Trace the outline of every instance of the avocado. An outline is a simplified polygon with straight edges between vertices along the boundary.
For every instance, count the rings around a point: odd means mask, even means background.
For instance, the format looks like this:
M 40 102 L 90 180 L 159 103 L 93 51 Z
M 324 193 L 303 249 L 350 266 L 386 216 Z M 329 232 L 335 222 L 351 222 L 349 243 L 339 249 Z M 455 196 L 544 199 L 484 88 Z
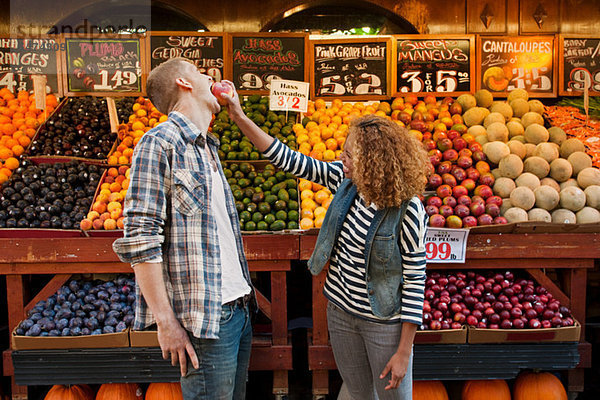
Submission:
M 274 231 L 278 231 L 283 230 L 286 228 L 286 224 L 284 221 L 280 220 L 276 220 L 276 221 L 269 225 L 270 230 Z

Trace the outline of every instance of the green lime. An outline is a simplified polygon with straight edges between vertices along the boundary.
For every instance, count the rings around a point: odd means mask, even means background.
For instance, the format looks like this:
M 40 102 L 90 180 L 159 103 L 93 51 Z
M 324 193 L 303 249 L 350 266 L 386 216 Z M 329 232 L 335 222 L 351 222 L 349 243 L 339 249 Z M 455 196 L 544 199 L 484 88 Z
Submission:
M 242 199 L 242 203 L 246 206 L 251 202 L 251 199 L 246 197 Z
M 260 154 L 258 152 L 254 151 L 253 150 L 250 154 L 250 160 L 259 160 L 260 156 Z
M 297 211 L 299 208 L 299 204 L 298 202 L 294 200 L 290 200 L 288 203 L 288 210 L 293 210 Z
M 266 164 L 268 165 L 265 165 L 264 169 L 265 171 L 268 170 L 274 171 L 275 169 L 274 165 L 270 164 Z
M 245 163 L 240 163 L 239 168 L 239 170 L 245 174 L 252 170 L 252 166 L 248 163 L 244 162 Z
M 229 169 L 225 167 L 223 171 L 226 178 L 231 178 L 233 176 L 233 172 Z
M 243 188 L 244 188 L 250 185 L 251 184 L 250 180 L 246 178 L 243 178 L 238 180 L 238 184 Z
M 240 179 L 245 177 L 244 173 L 239 170 L 238 170 L 234 172 L 233 173 L 233 177 L 236 179 Z
M 237 152 L 233 151 L 231 151 L 226 154 L 226 159 L 229 160 L 236 160 L 237 158 Z
M 239 164 L 237 163 L 231 163 L 229 167 L 231 170 L 235 172 L 236 171 L 239 169 Z

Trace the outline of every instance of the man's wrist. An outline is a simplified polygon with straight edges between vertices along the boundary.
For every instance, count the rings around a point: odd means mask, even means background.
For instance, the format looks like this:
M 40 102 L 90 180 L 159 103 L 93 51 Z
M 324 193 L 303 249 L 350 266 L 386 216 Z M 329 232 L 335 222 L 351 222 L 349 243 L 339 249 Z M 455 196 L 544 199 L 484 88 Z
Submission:
M 171 311 L 172 312 L 167 312 L 163 313 L 155 314 L 156 323 L 159 328 L 161 328 L 171 326 L 174 324 L 179 324 L 179 322 L 175 317 L 174 313 Z

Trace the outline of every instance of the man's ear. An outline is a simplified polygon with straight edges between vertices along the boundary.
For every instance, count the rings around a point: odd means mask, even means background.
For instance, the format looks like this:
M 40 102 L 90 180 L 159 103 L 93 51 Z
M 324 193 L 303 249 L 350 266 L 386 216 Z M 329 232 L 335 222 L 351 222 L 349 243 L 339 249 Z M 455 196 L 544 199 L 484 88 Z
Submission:
M 190 82 L 189 82 L 183 78 L 177 78 L 176 80 L 176 84 L 180 87 L 186 89 L 192 90 L 193 88 Z

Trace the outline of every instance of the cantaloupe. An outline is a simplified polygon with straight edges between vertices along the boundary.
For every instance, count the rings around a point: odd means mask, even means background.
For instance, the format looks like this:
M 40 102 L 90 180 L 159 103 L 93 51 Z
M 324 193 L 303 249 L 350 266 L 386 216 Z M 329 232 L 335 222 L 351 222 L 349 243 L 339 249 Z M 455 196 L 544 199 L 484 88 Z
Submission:
M 513 223 L 524 222 L 528 221 L 528 216 L 527 211 L 521 208 L 517 207 L 511 207 L 505 211 L 503 215 L 507 220 L 509 223 Z
M 483 146 L 484 145 L 489 142 L 487 135 L 478 135 L 480 136 L 476 136 L 475 139 L 476 142 Z
M 580 187 L 584 189 L 591 185 L 600 185 L 600 170 L 596 168 L 591 167 L 582 169 L 577 176 L 577 181 Z
M 474 96 L 476 100 L 476 105 L 480 107 L 488 108 L 492 105 L 493 101 L 493 97 L 492 93 L 485 89 L 479 89 L 474 95 Z
M 522 142 L 520 143 L 526 144 L 527 142 L 524 136 L 522 135 L 518 135 L 513 137 L 509 140 L 517 141 Z
M 538 177 L 531 173 L 527 172 L 525 172 L 515 179 L 515 183 L 517 187 L 524 186 L 525 186 L 531 189 L 531 190 L 535 190 L 537 188 L 541 185 L 540 180 Z
M 528 112 L 529 112 L 529 105 L 527 101 L 523 99 L 517 99 L 510 101 L 510 105 L 513 110 L 513 115 L 520 118 L 521 117 Z
M 498 101 L 493 103 L 491 107 L 489 109 L 491 113 L 497 112 L 501 114 L 505 117 L 505 122 L 508 122 L 513 116 L 513 111 L 509 104 L 505 102 L 500 102 Z
M 553 187 L 546 185 L 542 185 L 533 191 L 536 199 L 535 206 L 549 211 L 553 210 L 559 203 L 560 198 L 559 194 Z
M 592 167 L 592 161 L 590 156 L 589 156 L 584 152 L 577 151 L 572 153 L 568 156 L 568 161 L 571 165 L 573 170 L 573 176 L 577 176 L 578 173 L 584 169 Z
M 551 215 L 547 210 L 540 208 L 534 208 L 528 211 L 528 221 L 546 222 L 549 223 L 552 221 Z
M 472 108 L 477 106 L 477 102 L 475 97 L 469 94 L 464 94 L 459 96 L 456 100 L 461 106 L 464 112 Z
M 566 133 L 561 128 L 557 127 L 551 127 L 548 129 L 549 135 L 549 140 L 554 143 L 558 144 L 560 146 L 566 139 Z
M 521 117 L 521 122 L 525 129 L 526 128 L 530 125 L 535 123 L 543 126 L 544 122 L 543 116 L 542 115 L 535 112 L 530 111 Z
M 600 213 L 597 209 L 590 207 L 584 207 L 576 213 L 576 220 L 578 224 L 592 223 L 596 223 L 600 222 Z
M 535 203 L 535 196 L 533 191 L 529 188 L 525 186 L 517 187 L 511 192 L 509 197 L 513 206 L 514 207 L 518 207 L 523 209 L 527 211 L 533 207 Z
M 510 198 L 507 197 L 502 199 L 502 203 L 500 207 L 500 214 L 504 216 L 507 210 L 513 207 L 510 201 Z
M 525 101 L 527 102 L 529 98 L 528 92 L 524 89 L 520 88 L 516 88 L 509 92 L 508 97 L 507 95 L 507 100 L 509 103 L 516 99 L 520 99 Z
M 518 156 L 514 154 L 509 154 L 501 159 L 499 163 L 499 170 L 501 176 L 513 179 L 517 178 L 521 174 L 523 170 L 523 163 L 522 159 Z
M 536 145 L 536 149 L 532 155 L 540 157 L 544 159 L 549 163 L 550 163 L 559 157 L 559 152 L 557 144 L 547 142 L 543 142 Z
M 586 198 L 585 194 L 583 190 L 574 186 L 563 188 L 560 193 L 560 207 L 576 212 L 580 210 L 585 206 L 586 202 Z
M 523 125 L 519 122 L 510 120 L 506 125 L 509 132 L 509 138 L 512 138 L 516 136 L 524 135 L 524 129 Z
M 479 107 L 474 107 L 468 109 L 463 115 L 463 121 L 466 126 L 470 127 L 476 125 L 481 125 L 489 112 L 487 109 Z
M 506 143 L 498 141 L 493 142 L 488 142 L 483 146 L 483 150 L 487 158 L 494 164 L 498 164 L 502 158 L 510 154 L 510 150 Z
M 495 168 L 490 171 L 496 180 L 497 179 L 501 177 L 502 177 L 502 175 L 500 169 L 501 168 Z
M 551 177 L 547 177 L 540 180 L 540 184 L 545 186 L 549 186 L 556 190 L 558 192 L 560 192 L 561 189 L 559 184 L 553 179 Z
M 534 150 L 535 152 L 536 145 L 535 145 L 531 143 L 523 143 L 525 144 L 526 154 L 525 158 L 529 158 L 529 157 L 533 156 Z M 515 139 L 517 138 L 512 138 Z M 524 140 L 524 137 L 523 138 Z
M 482 135 L 486 135 L 488 133 L 487 132 L 484 126 L 480 125 L 473 125 L 467 129 L 467 132 L 475 137 Z
M 487 126 L 487 136 L 489 141 L 496 141 L 507 142 L 509 134 L 508 129 L 504 123 L 505 122 L 494 122 Z
M 513 116 L 508 122 L 516 122 L 521 123 L 521 118 Z
M 567 224 L 575 224 L 576 222 L 576 215 L 572 211 L 565 209 L 561 208 L 552 212 L 552 222 L 554 223 Z
M 585 152 L 585 147 L 579 139 L 575 138 L 571 138 L 564 141 L 560 146 L 560 157 L 567 159 L 572 153 L 577 152 Z
M 550 163 L 550 176 L 558 182 L 563 182 L 571 178 L 573 172 L 571 164 L 563 158 L 558 158 Z
M 561 191 L 566 188 L 572 186 L 579 187 L 579 185 L 576 179 L 572 178 L 571 178 L 567 180 L 559 183 L 560 189 Z
M 494 194 L 503 198 L 508 198 L 511 192 L 516 188 L 516 184 L 511 178 L 501 177 L 496 179 L 493 186 L 493 190 Z
M 524 159 L 527 154 L 527 151 L 524 144 L 523 143 L 516 140 L 510 140 L 507 142 L 507 146 L 509 147 L 511 154 L 514 154 L 518 156 L 522 159 Z
M 484 127 L 488 128 L 490 124 L 497 122 L 502 123 L 502 126 L 506 124 L 505 118 L 502 114 L 495 112 L 493 112 L 486 116 L 483 123 Z
M 549 134 L 546 128 L 539 124 L 534 123 L 527 126 L 525 130 L 524 136 L 528 143 L 538 144 L 543 142 L 547 142 L 549 138 Z
M 589 185 L 584 191 L 584 192 L 586 196 L 586 205 L 593 208 L 600 209 L 600 186 L 596 185 Z
M 540 179 L 546 177 L 550 171 L 550 166 L 547 161 L 540 157 L 535 156 L 531 156 L 526 158 L 524 162 L 524 171 L 529 172 L 535 175 Z
M 536 113 L 540 115 L 543 115 L 544 111 L 544 106 L 542 102 L 538 100 L 529 100 L 528 102 L 530 110 L 530 112 L 532 112 Z

